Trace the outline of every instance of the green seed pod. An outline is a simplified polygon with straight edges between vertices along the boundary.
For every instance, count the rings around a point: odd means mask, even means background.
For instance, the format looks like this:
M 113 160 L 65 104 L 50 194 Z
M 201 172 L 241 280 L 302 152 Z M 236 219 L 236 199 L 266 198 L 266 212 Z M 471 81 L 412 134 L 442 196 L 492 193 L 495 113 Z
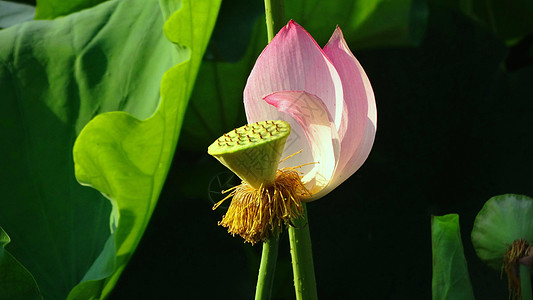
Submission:
M 254 188 L 270 185 L 274 181 L 283 150 L 291 129 L 289 124 L 284 121 L 277 120 L 275 121 L 262 121 L 246 125 L 226 133 L 209 146 L 208 153 L 216 158 L 244 181 Z

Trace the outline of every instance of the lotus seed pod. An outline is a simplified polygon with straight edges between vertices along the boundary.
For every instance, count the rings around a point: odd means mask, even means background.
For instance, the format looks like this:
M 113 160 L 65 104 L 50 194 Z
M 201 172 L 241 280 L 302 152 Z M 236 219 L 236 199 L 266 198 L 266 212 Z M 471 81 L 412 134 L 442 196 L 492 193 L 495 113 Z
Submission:
M 246 125 L 226 133 L 209 146 L 208 153 L 216 158 L 244 181 L 254 188 L 259 188 L 261 185 L 266 186 L 270 184 L 274 181 L 281 156 L 285 146 L 286 141 L 290 133 L 290 125 L 284 121 L 277 120 L 275 121 L 262 121 Z

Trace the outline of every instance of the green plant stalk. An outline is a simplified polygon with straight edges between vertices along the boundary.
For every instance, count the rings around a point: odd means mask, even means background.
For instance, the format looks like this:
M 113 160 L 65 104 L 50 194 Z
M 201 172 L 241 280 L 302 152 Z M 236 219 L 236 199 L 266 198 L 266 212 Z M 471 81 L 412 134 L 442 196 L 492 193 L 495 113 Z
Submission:
M 261 261 L 256 288 L 255 300 L 267 300 L 271 298 L 271 294 L 275 271 L 278 251 L 279 239 L 278 233 L 274 233 L 270 239 L 263 243 L 263 247 Z M 266 23 L 268 40 L 269 44 L 277 31 L 283 26 L 285 21 L 283 0 L 265 0 L 265 5 Z
M 278 252 L 279 238 L 278 234 L 274 234 L 270 239 L 263 243 L 263 247 L 261 261 L 256 289 L 255 298 L 257 300 L 264 300 L 271 299 L 271 294 L 275 271 Z
M 533 300 L 532 295 L 531 278 L 530 274 L 530 270 L 528 266 L 523 264 L 519 264 L 520 277 L 521 287 L 521 300 Z
M 297 300 L 313 300 L 318 299 L 316 287 L 316 283 L 313 262 L 312 250 L 308 220 L 307 215 L 307 209 L 305 203 L 302 203 L 304 210 L 303 217 L 293 221 L 294 225 L 289 227 L 289 235 L 295 290 Z
M 284 26 L 286 22 L 285 20 L 284 5 L 283 0 L 265 0 L 265 9 L 267 30 L 268 42 L 270 42 L 278 31 Z

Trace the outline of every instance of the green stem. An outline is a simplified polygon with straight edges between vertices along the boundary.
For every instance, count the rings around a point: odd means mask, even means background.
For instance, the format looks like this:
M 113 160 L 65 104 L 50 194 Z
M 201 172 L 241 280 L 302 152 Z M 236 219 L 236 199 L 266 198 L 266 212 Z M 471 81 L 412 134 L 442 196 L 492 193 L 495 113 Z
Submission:
M 530 270 L 528 266 L 523 264 L 519 264 L 520 275 L 521 287 L 521 300 L 532 300 L 532 294 L 531 279 Z
M 316 287 L 310 234 L 307 216 L 307 211 L 305 203 L 302 203 L 304 209 L 304 213 L 302 218 L 293 221 L 294 225 L 288 228 L 291 252 L 296 298 L 298 300 L 313 300 L 318 299 Z
M 261 261 L 256 289 L 255 300 L 267 300 L 271 298 L 271 293 L 273 282 L 276 265 L 278 250 L 279 238 L 276 234 L 272 234 L 274 235 L 267 241 L 263 243 L 263 247 Z
M 267 300 L 271 298 L 271 294 L 275 271 L 278 251 L 279 237 L 277 233 L 274 233 L 269 240 L 263 243 L 263 247 L 261 261 L 256 288 L 255 300 Z M 276 32 L 283 26 L 285 21 L 283 0 L 265 0 L 265 7 L 266 21 L 268 40 L 269 44 Z
M 285 25 L 286 21 L 285 22 L 284 7 L 283 0 L 265 0 L 265 9 L 267 30 L 268 42 L 270 42 L 278 31 Z

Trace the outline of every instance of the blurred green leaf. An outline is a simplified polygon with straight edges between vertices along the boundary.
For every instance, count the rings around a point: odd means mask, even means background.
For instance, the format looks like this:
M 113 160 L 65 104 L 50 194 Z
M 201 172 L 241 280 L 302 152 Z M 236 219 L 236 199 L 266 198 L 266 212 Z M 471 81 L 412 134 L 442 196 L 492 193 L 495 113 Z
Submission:
M 533 1 L 527 0 L 516 0 L 512 1 L 500 0 L 430 0 L 441 5 L 448 6 L 460 11 L 472 19 L 478 22 L 504 40 L 509 43 L 516 41 L 529 34 L 533 33 Z
M 25 299 L 29 300 L 38 299 L 42 299 L 39 289 L 33 277 L 4 247 L 10 242 L 10 239 L 6 232 L 0 227 L 0 299 Z
M 108 294 L 136 246 L 145 228 L 164 180 L 178 135 L 185 106 L 218 9 L 218 1 L 196 1 L 194 7 L 180 1 L 131 0 L 107 2 L 81 12 L 51 21 L 32 21 L 0 31 L 0 90 L 2 108 L 0 112 L 0 135 L 4 141 L 9 141 L 9 147 L 0 147 L 1 168 L 0 203 L 0 223 L 11 236 L 10 253 L 30 271 L 46 299 L 65 299 L 73 287 L 83 282 L 72 291 L 70 298 L 89 298 Z M 122 154 L 131 156 L 118 158 L 112 166 L 128 163 L 140 168 L 131 173 L 129 167 L 118 170 L 111 181 L 119 181 L 118 175 L 131 176 L 124 180 L 134 184 L 133 188 L 121 182 L 120 188 L 128 189 L 126 197 L 110 183 L 102 189 L 116 205 L 112 214 L 110 202 L 97 191 L 80 186 L 74 175 L 72 147 L 79 132 L 96 114 L 116 110 L 126 111 L 141 120 L 155 114 L 148 122 L 140 121 L 127 114 L 118 112 L 96 118 L 85 131 L 86 138 L 78 149 L 79 158 L 83 164 L 94 148 L 98 150 L 97 157 L 102 160 L 109 159 L 108 150 L 101 144 L 91 144 L 91 140 L 99 142 L 113 134 L 120 136 L 114 129 L 123 128 L 129 136 L 120 141 Z M 80 172 L 85 183 L 106 181 L 84 171 L 99 166 L 96 160 Z M 172 45 L 163 34 L 163 22 L 173 11 L 183 5 L 182 12 L 171 16 L 164 31 L 171 41 L 183 45 Z M 161 78 L 166 70 L 179 62 L 185 62 L 168 72 L 162 84 Z M 149 183 L 144 187 L 137 186 L 139 172 L 144 173 L 141 181 Z M 104 135 L 97 131 L 103 125 L 108 126 Z M 147 155 L 139 161 L 139 148 Z M 160 87 L 162 97 L 169 100 L 160 103 Z M 159 103 L 161 110 L 153 114 Z M 158 169 L 146 170 L 154 165 Z M 110 175 L 104 166 L 105 176 Z
M 502 265 L 504 256 L 508 248 L 514 241 L 522 238 L 531 243 L 533 242 L 533 199 L 527 196 L 511 194 L 506 194 L 490 198 L 485 204 L 476 217 L 471 236 L 473 245 L 478 256 L 491 267 L 499 271 Z
M 433 300 L 448 299 L 474 299 L 474 297 L 469 277 L 467 263 L 464 254 L 459 225 L 459 216 L 455 213 L 442 216 L 436 216 L 432 217 L 431 226 L 432 241 L 433 261 L 433 275 L 432 288 Z
M 240 126 L 246 122 L 244 111 L 242 96 L 246 80 L 255 60 L 255 56 L 253 55 L 255 48 L 251 47 L 240 61 L 236 63 L 221 62 L 213 61 L 205 61 L 201 66 L 197 86 L 194 90 L 191 101 L 186 113 L 184 124 L 184 132 L 187 142 L 179 145 L 184 149 L 193 150 L 207 151 L 207 146 L 220 136 L 220 132 L 226 132 L 232 129 Z
M 0 28 L 6 28 L 23 22 L 28 21 L 33 19 L 35 14 L 35 7 L 30 5 L 12 2 L 4 1 L 0 1 Z
M 70 14 L 84 9 L 92 7 L 107 0 L 70 0 L 66 1 L 62 0 L 36 0 L 37 5 L 36 6 L 35 19 L 53 19 L 62 16 Z
M 246 53 L 249 47 L 251 41 L 254 37 L 254 24 L 258 21 L 264 23 L 264 1 L 233 0 L 223 2 L 221 6 L 214 31 L 206 53 L 206 59 L 210 61 L 219 61 L 235 63 L 240 61 Z
M 426 2 L 419 0 L 340 0 L 333 2 L 314 0 L 287 1 L 286 8 L 287 17 L 295 20 L 310 32 L 320 45 L 324 45 L 329 39 L 336 25 L 340 26 L 348 43 L 353 44 L 355 50 L 367 47 L 412 46 L 419 44 L 425 31 L 428 13 Z

